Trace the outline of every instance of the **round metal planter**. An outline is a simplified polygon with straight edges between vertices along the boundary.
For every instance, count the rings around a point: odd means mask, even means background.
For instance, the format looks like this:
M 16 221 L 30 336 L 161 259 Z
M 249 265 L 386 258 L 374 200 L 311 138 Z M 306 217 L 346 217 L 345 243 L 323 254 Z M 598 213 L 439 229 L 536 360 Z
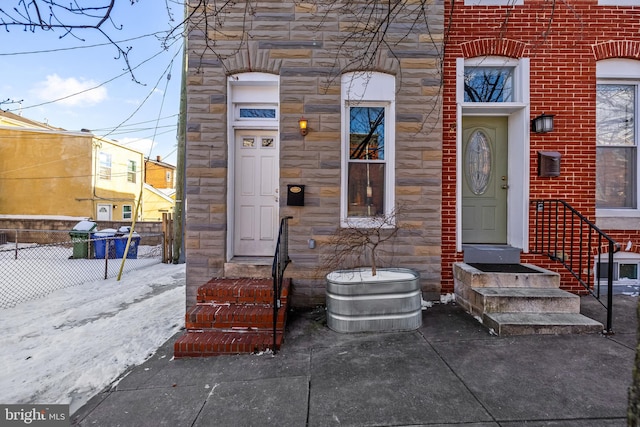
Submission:
M 327 323 L 329 328 L 337 332 L 345 333 L 362 332 L 405 331 L 414 330 L 420 327 L 422 323 L 422 298 L 419 278 L 419 274 L 413 270 L 401 268 L 382 268 L 377 270 L 377 276 L 370 277 L 370 269 L 341 270 L 330 273 L 326 276 L 327 285 L 326 291 Z

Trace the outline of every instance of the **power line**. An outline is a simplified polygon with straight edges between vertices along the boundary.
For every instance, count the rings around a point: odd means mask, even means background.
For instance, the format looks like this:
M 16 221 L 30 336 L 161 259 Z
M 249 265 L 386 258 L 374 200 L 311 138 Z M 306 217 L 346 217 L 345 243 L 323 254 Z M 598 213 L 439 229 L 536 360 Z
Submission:
M 13 109 L 9 109 L 5 111 L 13 112 L 30 109 L 47 105 L 57 102 L 62 101 L 67 99 L 99 88 L 108 84 L 125 75 L 129 75 L 133 71 L 165 52 L 165 48 L 140 63 L 134 67 L 129 70 L 129 69 L 118 75 L 108 80 L 90 88 L 81 91 L 76 93 L 72 94 L 56 99 L 29 106 L 23 106 Z M 177 53 L 172 59 L 176 57 Z
M 33 54 L 54 53 L 65 51 L 69 51 L 81 49 L 86 49 L 107 46 L 112 46 L 114 43 L 117 44 L 125 43 L 131 41 L 137 40 L 148 37 L 155 36 L 159 34 L 166 34 L 168 31 L 158 31 L 158 32 L 147 34 L 118 41 L 102 43 L 84 46 L 77 46 L 65 48 L 50 49 L 46 50 L 30 51 L 18 52 L 0 53 L 0 57 L 3 56 L 8 56 L 29 55 Z

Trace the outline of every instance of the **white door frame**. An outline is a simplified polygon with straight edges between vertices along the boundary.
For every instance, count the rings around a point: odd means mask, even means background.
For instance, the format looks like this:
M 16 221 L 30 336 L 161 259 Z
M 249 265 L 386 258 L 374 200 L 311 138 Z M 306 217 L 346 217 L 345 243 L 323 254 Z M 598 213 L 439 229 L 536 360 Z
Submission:
M 498 111 L 491 109 L 480 111 L 471 110 L 458 106 L 458 113 L 456 147 L 457 156 L 456 163 L 456 247 L 457 251 L 462 251 L 462 186 L 463 172 L 462 145 L 462 115 L 477 116 L 508 116 L 508 160 L 507 172 L 509 179 L 508 184 L 512 190 L 507 193 L 507 244 L 521 249 L 528 253 L 529 183 L 530 179 L 529 168 L 529 110 L 528 106 L 520 108 L 510 112 Z
M 522 58 L 518 60 L 509 59 L 508 62 L 515 65 L 516 86 L 515 91 L 516 102 L 492 103 L 478 103 L 464 102 L 464 74 L 465 58 L 458 58 L 456 65 L 456 98 L 457 102 L 456 119 L 456 184 L 456 248 L 457 252 L 462 252 L 462 181 L 463 177 L 462 146 L 462 116 L 508 116 L 508 167 L 509 186 L 513 190 L 508 192 L 507 203 L 507 244 L 522 249 L 526 254 L 529 250 L 529 197 L 530 175 L 530 135 L 529 76 L 529 58 Z M 480 58 L 469 62 L 475 61 L 481 64 L 487 59 Z
M 235 154 L 235 131 L 239 129 L 255 129 L 279 131 L 279 76 L 271 74 L 254 72 L 232 75 L 227 78 L 227 92 L 228 96 L 227 111 L 227 196 L 226 200 L 227 214 L 226 253 L 225 258 L 228 262 L 235 256 L 234 238 L 235 222 L 235 192 L 236 188 L 234 180 L 236 159 Z M 276 106 L 276 118 L 272 120 L 248 120 L 239 118 L 237 106 L 242 104 L 254 106 L 267 105 Z M 277 181 L 279 185 L 279 163 L 276 168 L 278 176 Z
M 97 204 L 96 209 L 96 220 L 99 221 L 111 221 L 112 219 L 112 205 L 110 204 Z M 106 207 L 108 212 L 108 218 L 106 219 L 100 217 L 99 212 L 101 207 Z

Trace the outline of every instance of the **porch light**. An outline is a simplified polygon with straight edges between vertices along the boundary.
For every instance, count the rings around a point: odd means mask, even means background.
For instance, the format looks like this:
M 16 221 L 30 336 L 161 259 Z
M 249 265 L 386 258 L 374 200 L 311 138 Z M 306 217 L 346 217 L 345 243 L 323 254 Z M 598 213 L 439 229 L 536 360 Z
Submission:
M 548 115 L 544 113 L 534 118 L 531 122 L 531 131 L 535 133 L 545 133 L 553 131 L 554 125 L 554 115 Z
M 304 117 L 300 117 L 302 118 L 299 121 L 299 125 L 300 133 L 302 136 L 306 136 L 308 133 L 308 121 Z

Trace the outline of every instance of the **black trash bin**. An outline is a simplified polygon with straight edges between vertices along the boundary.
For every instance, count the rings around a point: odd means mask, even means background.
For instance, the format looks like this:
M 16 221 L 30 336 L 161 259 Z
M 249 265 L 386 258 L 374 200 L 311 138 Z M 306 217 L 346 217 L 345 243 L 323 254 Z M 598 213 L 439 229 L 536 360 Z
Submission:
M 72 258 L 77 259 L 84 259 L 91 258 L 92 253 L 92 249 L 90 237 L 92 232 L 97 228 L 97 224 L 94 221 L 84 220 L 76 224 L 70 233 L 71 241 L 73 244 L 73 253 Z

